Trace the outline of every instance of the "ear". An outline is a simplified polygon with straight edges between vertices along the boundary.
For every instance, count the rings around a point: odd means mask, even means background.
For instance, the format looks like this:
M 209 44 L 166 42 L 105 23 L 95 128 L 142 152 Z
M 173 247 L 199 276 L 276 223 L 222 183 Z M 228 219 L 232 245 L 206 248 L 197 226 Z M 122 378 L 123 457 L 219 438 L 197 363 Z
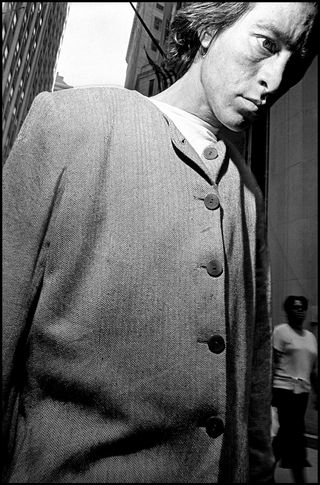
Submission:
M 204 50 L 206 50 L 209 48 L 212 38 L 212 34 L 206 30 L 202 31 L 199 38 L 201 45 Z

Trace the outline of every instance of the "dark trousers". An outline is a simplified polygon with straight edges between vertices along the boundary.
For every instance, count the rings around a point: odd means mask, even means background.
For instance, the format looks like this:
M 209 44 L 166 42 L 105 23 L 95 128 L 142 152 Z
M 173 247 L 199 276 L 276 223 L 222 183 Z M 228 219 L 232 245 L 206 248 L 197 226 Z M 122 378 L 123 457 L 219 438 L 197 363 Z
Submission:
M 305 414 L 307 407 L 309 393 L 294 394 L 292 391 L 283 389 L 273 388 L 273 394 L 272 405 L 277 408 L 278 412 L 279 428 L 277 435 L 274 437 L 272 445 L 276 461 L 281 460 L 280 466 L 284 468 L 296 468 L 308 466 L 306 458 L 306 440 L 304 435 L 305 431 Z

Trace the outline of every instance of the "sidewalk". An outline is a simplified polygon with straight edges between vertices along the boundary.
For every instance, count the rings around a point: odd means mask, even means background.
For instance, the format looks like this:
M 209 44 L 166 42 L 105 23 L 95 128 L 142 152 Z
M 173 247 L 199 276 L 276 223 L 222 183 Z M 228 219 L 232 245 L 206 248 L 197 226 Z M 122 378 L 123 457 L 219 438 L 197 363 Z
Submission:
M 307 453 L 308 459 L 312 466 L 313 467 L 305 468 L 306 476 L 306 483 L 318 483 L 318 450 L 313 448 L 307 448 Z M 280 468 L 277 466 L 275 473 L 275 483 L 294 483 L 292 477 L 291 471 L 287 469 Z

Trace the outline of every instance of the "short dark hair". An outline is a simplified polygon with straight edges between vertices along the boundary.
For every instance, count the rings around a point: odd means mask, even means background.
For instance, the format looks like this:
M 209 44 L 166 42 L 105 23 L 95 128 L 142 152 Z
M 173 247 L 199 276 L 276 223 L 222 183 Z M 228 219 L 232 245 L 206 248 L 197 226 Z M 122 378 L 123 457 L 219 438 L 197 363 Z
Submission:
M 307 310 L 308 308 L 308 301 L 306 297 L 302 296 L 298 296 L 290 295 L 285 300 L 283 306 L 284 309 L 287 314 L 292 310 L 293 304 L 295 300 L 299 300 L 301 303 L 304 310 Z
M 188 70 L 201 46 L 200 40 L 200 36 L 202 32 L 208 29 L 214 36 L 233 24 L 249 10 L 255 5 L 250 2 L 187 2 L 185 7 L 179 10 L 171 23 L 167 46 L 167 65 L 171 68 L 175 68 L 180 77 Z
M 194 60 L 198 51 L 202 49 L 200 38 L 203 31 L 209 30 L 214 37 L 237 22 L 244 14 L 254 8 L 256 2 L 186 2 L 185 6 L 177 12 L 171 24 L 169 36 L 167 42 L 167 56 L 166 63 L 167 67 L 175 71 L 178 78 L 187 72 Z M 311 49 L 312 58 L 318 51 L 318 28 L 311 28 L 317 18 L 318 6 L 317 2 L 304 2 L 309 3 L 314 7 L 314 11 L 308 16 L 307 23 L 308 28 L 306 33 L 303 37 L 299 46 L 301 54 L 305 55 Z M 313 37 L 310 32 L 314 32 Z

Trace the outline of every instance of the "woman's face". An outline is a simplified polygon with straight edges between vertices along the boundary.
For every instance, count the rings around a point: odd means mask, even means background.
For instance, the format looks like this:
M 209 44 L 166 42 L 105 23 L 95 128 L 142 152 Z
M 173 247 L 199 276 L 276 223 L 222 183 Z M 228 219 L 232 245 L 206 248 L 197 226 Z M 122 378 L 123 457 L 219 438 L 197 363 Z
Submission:
M 300 300 L 296 299 L 297 300 L 294 300 L 290 310 L 288 314 L 289 321 L 298 324 L 302 324 L 305 319 L 306 314 L 306 310 L 304 308 L 303 304 Z

